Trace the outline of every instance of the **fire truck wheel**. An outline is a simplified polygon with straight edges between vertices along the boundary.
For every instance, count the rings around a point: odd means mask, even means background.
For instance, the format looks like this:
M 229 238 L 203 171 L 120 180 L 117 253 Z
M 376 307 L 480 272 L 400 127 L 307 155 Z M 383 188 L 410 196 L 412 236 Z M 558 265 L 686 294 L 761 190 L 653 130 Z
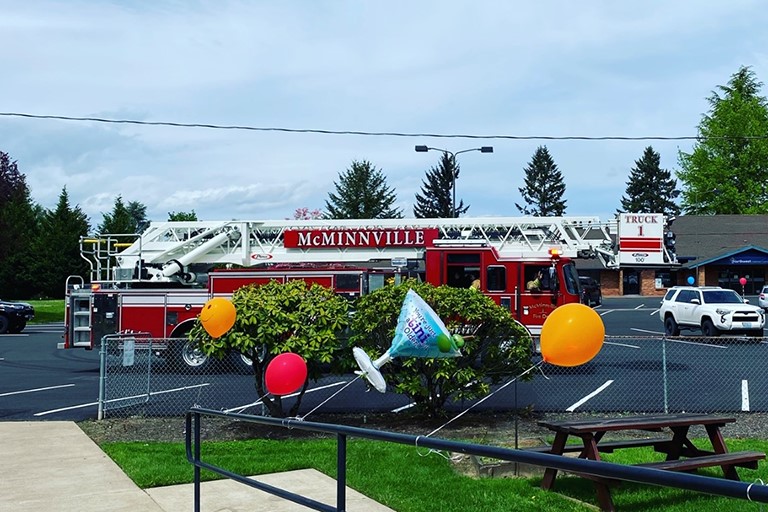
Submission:
M 10 323 L 8 319 L 5 315 L 0 315 L 0 334 L 4 334 L 9 331 L 8 330 L 10 325 Z
M 246 356 L 237 351 L 233 351 L 231 355 L 232 363 L 237 373 L 242 374 L 253 374 L 252 360 Z
M 184 340 L 180 340 L 180 344 L 176 349 L 178 355 L 178 359 L 184 369 L 199 372 L 207 370 L 207 369 L 211 362 L 211 358 L 202 352 L 195 342 L 186 339 Z
M 252 360 L 247 356 L 237 351 L 233 350 L 230 355 L 230 361 L 236 372 L 243 374 L 248 374 L 253 375 L 254 371 L 252 364 Z M 263 345 L 256 349 L 256 354 L 258 358 L 259 362 L 263 362 L 267 355 L 266 349 Z

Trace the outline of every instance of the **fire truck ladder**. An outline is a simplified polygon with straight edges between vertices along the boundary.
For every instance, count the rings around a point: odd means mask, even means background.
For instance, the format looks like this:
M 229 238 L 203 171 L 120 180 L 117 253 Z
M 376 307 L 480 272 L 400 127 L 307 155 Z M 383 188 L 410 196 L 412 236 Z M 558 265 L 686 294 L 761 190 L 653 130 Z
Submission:
M 437 229 L 439 235 L 432 243 L 437 247 L 492 247 L 501 259 L 536 259 L 548 254 L 550 249 L 557 249 L 562 256 L 598 258 L 607 267 L 618 266 L 611 234 L 612 227 L 595 217 L 542 217 L 490 218 L 425 219 L 312 220 L 258 221 L 172 221 L 153 224 L 141 235 L 97 235 L 81 240 L 81 254 L 90 263 L 97 280 L 130 280 L 138 267 L 154 267 L 151 280 L 166 281 L 182 274 L 187 266 L 198 263 L 215 264 L 232 264 L 247 267 L 269 263 L 348 263 L 397 258 L 422 259 L 426 247 L 398 247 L 286 248 L 283 242 L 287 230 L 319 230 L 323 231 Z M 119 240 L 134 236 L 133 243 Z

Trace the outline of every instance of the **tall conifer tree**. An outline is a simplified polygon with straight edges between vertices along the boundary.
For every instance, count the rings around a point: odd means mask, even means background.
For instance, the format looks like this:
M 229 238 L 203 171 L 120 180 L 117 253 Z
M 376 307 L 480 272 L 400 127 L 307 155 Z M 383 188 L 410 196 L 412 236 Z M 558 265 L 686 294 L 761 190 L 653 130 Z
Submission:
M 525 204 L 521 205 L 516 203 L 518 210 L 525 215 L 547 217 L 564 215 L 566 210 L 565 189 L 565 184 L 561 173 L 545 146 L 539 146 L 535 152 L 531 161 L 525 169 L 524 187 L 518 189 Z
M 41 221 L 41 228 L 35 244 L 35 252 L 38 256 L 35 261 L 35 271 L 42 295 L 49 298 L 63 298 L 65 290 L 64 285 L 68 276 L 78 275 L 88 282 L 90 277 L 88 264 L 80 256 L 80 237 L 88 235 L 89 227 L 88 218 L 78 205 L 71 207 L 67 190 L 65 186 L 61 191 L 56 208 L 45 212 Z
M 422 182 L 421 193 L 416 195 L 416 202 L 414 206 L 414 215 L 418 218 L 449 218 L 458 217 L 468 211 L 469 206 L 464 206 L 463 200 L 457 200 L 456 211 L 453 211 L 453 198 L 455 181 L 459 176 L 460 169 L 456 159 L 444 151 L 437 166 L 431 168 L 426 174 L 426 179 Z
M 676 180 L 672 177 L 671 172 L 660 167 L 660 155 L 649 145 L 645 150 L 641 159 L 635 161 L 635 166 L 631 171 L 627 185 L 626 192 L 621 201 L 622 212 L 633 213 L 662 213 L 669 217 L 679 214 L 680 210 L 674 200 L 678 193 L 676 186 Z
M 394 206 L 397 200 L 395 192 L 386 183 L 386 178 L 383 173 L 368 161 L 353 161 L 351 167 L 340 174 L 338 182 L 334 182 L 336 191 L 329 193 L 329 198 L 326 202 L 326 217 L 332 219 L 402 218 L 401 210 Z
M 103 220 L 98 229 L 99 233 L 106 234 L 129 234 L 138 233 L 139 225 L 137 224 L 138 220 L 137 212 L 140 213 L 141 207 L 141 203 L 131 202 L 127 205 L 123 202 L 122 196 L 118 195 L 116 199 L 111 212 L 103 214 Z

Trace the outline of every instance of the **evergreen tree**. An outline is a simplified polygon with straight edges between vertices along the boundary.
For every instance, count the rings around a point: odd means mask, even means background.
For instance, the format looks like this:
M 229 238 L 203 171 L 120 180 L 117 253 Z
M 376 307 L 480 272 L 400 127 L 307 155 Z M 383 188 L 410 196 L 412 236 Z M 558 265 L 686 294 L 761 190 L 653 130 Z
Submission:
M 133 214 L 124 203 L 120 194 L 116 199 L 111 213 L 104 213 L 102 223 L 97 227 L 100 234 L 130 234 L 137 233 L 137 222 L 135 214 L 136 210 L 134 206 Z M 128 204 L 134 204 L 133 202 Z
M 649 145 L 645 150 L 641 159 L 635 161 L 635 166 L 631 171 L 627 184 L 626 193 L 621 200 L 622 211 L 630 213 L 662 213 L 669 217 L 679 214 L 680 210 L 674 200 L 678 193 L 676 186 L 676 181 L 672 176 L 670 171 L 660 168 L 660 155 Z
M 89 266 L 80 256 L 80 237 L 88 235 L 89 227 L 88 218 L 79 206 L 71 207 L 66 187 L 61 192 L 55 209 L 45 211 L 41 223 L 41 228 L 35 244 L 35 252 L 38 256 L 35 260 L 35 273 L 39 283 L 41 295 L 45 297 L 59 299 L 64 297 L 67 276 L 78 275 L 89 281 Z
M 565 185 L 562 175 L 545 146 L 539 146 L 535 152 L 531 161 L 524 170 L 525 174 L 524 182 L 525 186 L 518 189 L 524 201 L 524 207 L 516 203 L 517 210 L 526 215 L 547 217 L 564 215 L 566 210 Z
M 126 207 L 126 208 L 132 219 L 135 229 L 135 233 L 142 233 L 148 227 L 149 223 L 146 214 L 147 207 L 142 203 L 135 201 L 130 201 Z
M 326 204 L 327 218 L 336 219 L 398 218 L 402 217 L 401 211 L 393 206 L 396 201 L 396 195 L 393 190 L 387 186 L 385 176 L 368 161 L 353 161 L 351 167 L 340 174 L 338 183 L 334 182 L 336 193 L 330 193 Z
M 37 257 L 34 251 L 33 242 L 39 228 L 39 208 L 32 201 L 25 177 L 18 169 L 17 162 L 11 160 L 8 154 L 0 151 L 0 290 L 4 299 L 18 299 L 31 298 L 39 293 L 38 282 L 34 272 L 33 263 Z
M 453 198 L 455 183 L 459 176 L 460 169 L 455 157 L 444 151 L 437 167 L 432 167 L 426 174 L 426 180 L 422 181 L 421 194 L 416 193 L 416 202 L 414 206 L 414 215 L 418 218 L 450 218 L 457 217 L 467 212 L 470 206 L 464 206 L 463 200 L 458 202 L 455 213 L 453 209 Z
M 684 186 L 681 205 L 686 212 L 697 214 L 755 214 L 768 213 L 768 141 L 765 137 L 768 132 L 768 103 L 765 97 L 758 95 L 762 85 L 749 67 L 742 66 L 731 78 L 727 86 L 718 86 L 709 98 L 710 110 L 703 116 L 698 128 L 699 139 L 691 153 L 679 152 L 679 166 L 678 177 Z

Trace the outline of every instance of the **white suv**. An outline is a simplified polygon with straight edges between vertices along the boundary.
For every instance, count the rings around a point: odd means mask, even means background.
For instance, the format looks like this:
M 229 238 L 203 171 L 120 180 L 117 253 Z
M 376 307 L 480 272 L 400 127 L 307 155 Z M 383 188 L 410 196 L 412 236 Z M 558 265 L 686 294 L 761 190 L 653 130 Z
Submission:
M 764 310 L 768 310 L 768 286 L 763 286 L 759 294 L 758 299 L 758 306 L 763 308 Z
M 701 329 L 703 335 L 709 337 L 716 336 L 725 331 L 762 337 L 765 323 L 765 313 L 762 308 L 750 305 L 735 291 L 718 287 L 706 287 L 676 286 L 668 290 L 662 301 L 659 314 L 664 324 L 666 335 L 678 336 L 681 329 Z

